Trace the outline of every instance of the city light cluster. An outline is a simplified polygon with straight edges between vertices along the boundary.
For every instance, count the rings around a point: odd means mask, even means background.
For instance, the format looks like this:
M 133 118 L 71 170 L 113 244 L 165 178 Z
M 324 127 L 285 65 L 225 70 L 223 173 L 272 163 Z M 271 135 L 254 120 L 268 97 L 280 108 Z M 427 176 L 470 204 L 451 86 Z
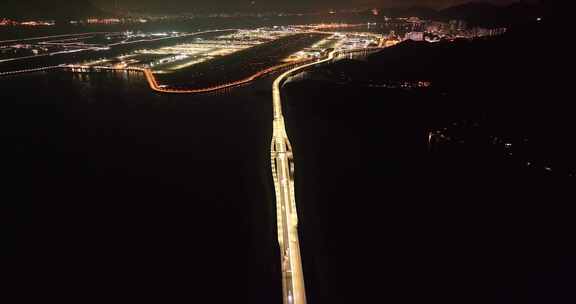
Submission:
M 19 21 L 8 19 L 3 19 L 5 18 L 1 19 L 0 20 L 0 26 L 12 26 L 33 27 L 40 27 L 53 26 L 56 24 L 54 20 L 35 20 Z

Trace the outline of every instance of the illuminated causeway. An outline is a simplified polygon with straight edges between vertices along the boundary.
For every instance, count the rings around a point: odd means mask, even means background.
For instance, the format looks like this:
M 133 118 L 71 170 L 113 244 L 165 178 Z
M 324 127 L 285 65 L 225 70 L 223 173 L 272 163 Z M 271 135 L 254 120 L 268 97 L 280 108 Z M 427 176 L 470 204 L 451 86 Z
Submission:
M 276 194 L 278 240 L 280 248 L 283 279 L 283 300 L 285 304 L 306 304 L 305 288 L 298 234 L 298 219 L 294 191 L 294 166 L 292 148 L 286 132 L 281 103 L 281 86 L 288 77 L 311 66 L 332 60 L 336 52 L 332 52 L 326 59 L 300 66 L 286 72 L 276 79 L 273 85 L 273 105 L 274 109 L 273 136 L 271 146 L 271 162 Z
M 306 304 L 305 284 L 300 249 L 298 231 L 298 218 L 294 185 L 294 165 L 292 148 L 286 131 L 281 102 L 281 87 L 288 78 L 313 66 L 331 61 L 338 56 L 360 54 L 381 50 L 381 48 L 369 46 L 381 44 L 380 37 L 372 34 L 364 35 L 314 31 L 310 32 L 306 29 L 298 32 L 224 30 L 207 31 L 184 35 L 193 36 L 228 33 L 219 39 L 205 40 L 201 38 L 192 43 L 179 44 L 175 46 L 134 52 L 124 55 L 72 64 L 64 63 L 0 72 L 0 76 L 5 76 L 33 72 L 59 70 L 66 70 L 79 73 L 109 71 L 140 73 L 144 75 L 151 90 L 161 93 L 188 94 L 212 92 L 245 84 L 274 72 L 285 71 L 273 82 L 273 136 L 271 144 L 271 166 L 275 189 L 277 216 L 277 228 L 282 270 L 283 300 L 284 304 Z M 250 48 L 273 59 L 264 60 L 256 55 L 241 57 L 251 59 L 255 63 L 260 63 L 259 69 L 248 69 L 237 78 L 229 77 L 219 82 L 206 82 L 205 86 L 200 85 L 188 87 L 184 86 L 164 85 L 159 77 L 162 72 L 158 67 L 165 69 L 186 69 L 189 65 L 195 68 L 204 61 L 208 64 L 215 64 L 215 58 L 225 58 L 239 52 Z M 289 46 L 297 51 L 290 56 L 277 55 L 274 48 L 286 51 Z M 238 64 L 233 62 L 221 61 L 222 66 L 231 69 L 229 65 L 249 65 L 242 61 Z M 254 48 L 263 45 L 267 41 L 276 43 L 273 47 L 267 46 L 271 51 L 263 52 L 264 47 Z M 82 36 L 65 36 L 69 39 L 89 39 Z M 170 38 L 150 38 L 153 40 Z M 126 44 L 137 42 L 118 42 Z M 23 60 L 19 58 L 7 60 Z
M 286 130 L 282 111 L 281 88 L 285 81 L 291 76 L 313 66 L 331 61 L 338 56 L 355 53 L 367 53 L 380 50 L 380 48 L 366 48 L 342 51 L 333 51 L 324 59 L 296 67 L 284 73 L 273 82 L 273 111 L 274 115 L 273 126 L 273 136 L 271 146 L 271 164 L 276 196 L 277 220 L 278 239 L 280 250 L 283 280 L 283 303 L 288 304 L 306 304 L 306 299 L 304 277 L 301 259 L 298 231 L 298 218 L 294 187 L 294 165 L 292 148 Z

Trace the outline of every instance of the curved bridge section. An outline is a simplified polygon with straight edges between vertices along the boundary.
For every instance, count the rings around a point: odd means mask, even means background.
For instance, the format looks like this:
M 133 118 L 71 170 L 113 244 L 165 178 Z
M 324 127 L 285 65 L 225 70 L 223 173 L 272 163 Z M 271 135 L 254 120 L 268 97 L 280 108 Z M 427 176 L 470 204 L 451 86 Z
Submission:
M 338 57 L 344 55 L 362 53 L 366 54 L 382 49 L 380 48 L 373 48 L 342 51 L 332 51 L 325 59 L 298 66 L 284 73 L 273 82 L 273 111 L 274 115 L 273 126 L 273 135 L 271 145 L 271 165 L 275 188 L 276 199 L 278 240 L 280 249 L 283 280 L 283 303 L 288 304 L 305 304 L 306 300 L 304 278 L 300 250 L 298 231 L 298 217 L 296 205 L 294 186 L 294 165 L 292 148 L 286 131 L 281 102 L 281 87 L 288 78 L 311 67 L 324 63 L 329 62 Z
M 260 71 L 244 79 L 239 80 L 211 87 L 192 89 L 183 89 L 171 88 L 168 86 L 160 85 L 153 73 L 150 69 L 133 67 L 123 68 L 104 67 L 96 66 L 91 66 L 71 65 L 56 67 L 54 68 L 63 68 L 68 69 L 74 72 L 89 72 L 112 71 L 131 71 L 143 73 L 147 81 L 150 88 L 154 91 L 161 93 L 184 94 L 205 93 L 217 91 L 242 85 L 246 84 L 266 75 L 280 70 L 292 68 L 312 61 L 313 60 L 301 60 L 303 61 L 292 62 L 276 65 Z

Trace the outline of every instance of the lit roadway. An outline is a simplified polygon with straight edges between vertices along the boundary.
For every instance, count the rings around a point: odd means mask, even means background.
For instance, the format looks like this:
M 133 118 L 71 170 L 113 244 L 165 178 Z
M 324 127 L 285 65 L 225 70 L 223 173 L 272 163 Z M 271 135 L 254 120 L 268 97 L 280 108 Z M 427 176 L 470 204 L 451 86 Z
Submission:
M 274 110 L 273 135 L 271 146 L 271 162 L 276 194 L 278 239 L 281 252 L 281 260 L 283 279 L 283 300 L 285 304 L 306 304 L 305 288 L 297 227 L 298 221 L 294 192 L 294 167 L 292 149 L 286 132 L 281 103 L 281 86 L 288 77 L 298 72 L 315 65 L 332 60 L 338 51 L 332 51 L 327 58 L 289 70 L 275 80 L 273 86 L 273 106 Z
M 288 304 L 306 304 L 305 288 L 297 227 L 298 219 L 294 191 L 294 166 L 292 148 L 288 138 L 282 113 L 281 94 L 281 87 L 287 78 L 310 67 L 330 61 L 341 55 L 359 53 L 366 53 L 383 49 L 381 48 L 363 48 L 348 50 L 333 50 L 326 58 L 316 61 L 305 60 L 274 66 L 259 72 L 245 79 L 209 88 L 187 90 L 183 89 L 170 89 L 159 85 L 150 69 L 133 67 L 121 68 L 72 65 L 64 65 L 4 73 L 0 73 L 0 76 L 54 69 L 89 70 L 110 70 L 143 72 L 152 90 L 164 93 L 200 93 L 214 91 L 229 87 L 237 86 L 251 81 L 266 74 L 285 68 L 298 65 L 279 76 L 273 83 L 273 136 L 271 146 L 271 158 L 272 172 L 274 181 L 276 198 L 278 239 L 281 252 L 283 295 L 283 303 Z
M 271 163 L 276 197 L 278 241 L 279 241 L 283 279 L 283 303 L 288 304 L 305 304 L 306 300 L 304 279 L 300 251 L 298 232 L 298 218 L 294 190 L 294 165 L 292 148 L 288 138 L 282 113 L 281 92 L 281 87 L 288 77 L 316 65 L 331 61 L 338 56 L 346 54 L 365 53 L 381 50 L 383 48 L 366 48 L 350 50 L 333 51 L 324 59 L 296 67 L 284 73 L 273 82 L 273 111 L 274 115 L 273 126 L 273 136 L 271 146 Z
M 193 89 L 169 88 L 168 86 L 159 84 L 151 69 L 147 68 L 131 67 L 113 67 L 99 66 L 77 65 L 62 65 L 55 67 L 51 67 L 36 69 L 4 73 L 0 73 L 0 76 L 35 71 L 41 71 L 60 68 L 72 70 L 73 72 L 80 71 L 114 71 L 137 72 L 143 73 L 151 90 L 161 93 L 186 94 L 205 93 L 217 91 L 242 85 L 249 83 L 259 78 L 282 69 L 285 69 L 312 61 L 313 60 L 305 59 L 300 61 L 284 63 L 261 70 L 243 79 L 229 82 L 229 83 L 220 84 L 209 87 Z

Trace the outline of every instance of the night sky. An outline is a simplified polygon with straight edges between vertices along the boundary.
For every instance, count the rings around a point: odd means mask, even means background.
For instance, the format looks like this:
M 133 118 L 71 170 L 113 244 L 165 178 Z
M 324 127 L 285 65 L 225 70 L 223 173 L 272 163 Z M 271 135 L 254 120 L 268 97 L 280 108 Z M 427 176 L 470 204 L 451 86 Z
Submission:
M 197 9 L 226 8 L 247 8 L 254 7 L 255 9 L 272 8 L 280 9 L 285 8 L 319 9 L 328 8 L 376 6 L 381 7 L 386 7 L 411 6 L 420 5 L 437 8 L 441 8 L 462 3 L 470 2 L 473 0 L 358 0 L 354 1 L 348 0 L 257 0 L 255 1 L 249 0 L 147 0 L 118 0 L 121 7 L 131 8 L 152 9 L 156 9 L 170 7 L 175 7 L 192 10 Z M 509 0 L 477 0 L 474 2 L 490 2 L 498 4 L 506 4 L 519 1 Z M 109 6 L 113 6 L 115 0 L 94 0 L 95 3 Z
M 69 16 L 92 16 L 100 12 L 96 7 L 102 8 L 106 12 L 114 11 L 116 1 L 121 11 L 132 10 L 138 10 L 144 12 L 220 12 L 241 11 L 245 12 L 272 11 L 312 11 L 347 8 L 358 8 L 365 9 L 375 7 L 385 8 L 398 7 L 424 6 L 439 9 L 468 2 L 488 2 L 498 4 L 507 4 L 520 1 L 534 2 L 539 0 L 74 0 L 0 0 L 0 17 Z

